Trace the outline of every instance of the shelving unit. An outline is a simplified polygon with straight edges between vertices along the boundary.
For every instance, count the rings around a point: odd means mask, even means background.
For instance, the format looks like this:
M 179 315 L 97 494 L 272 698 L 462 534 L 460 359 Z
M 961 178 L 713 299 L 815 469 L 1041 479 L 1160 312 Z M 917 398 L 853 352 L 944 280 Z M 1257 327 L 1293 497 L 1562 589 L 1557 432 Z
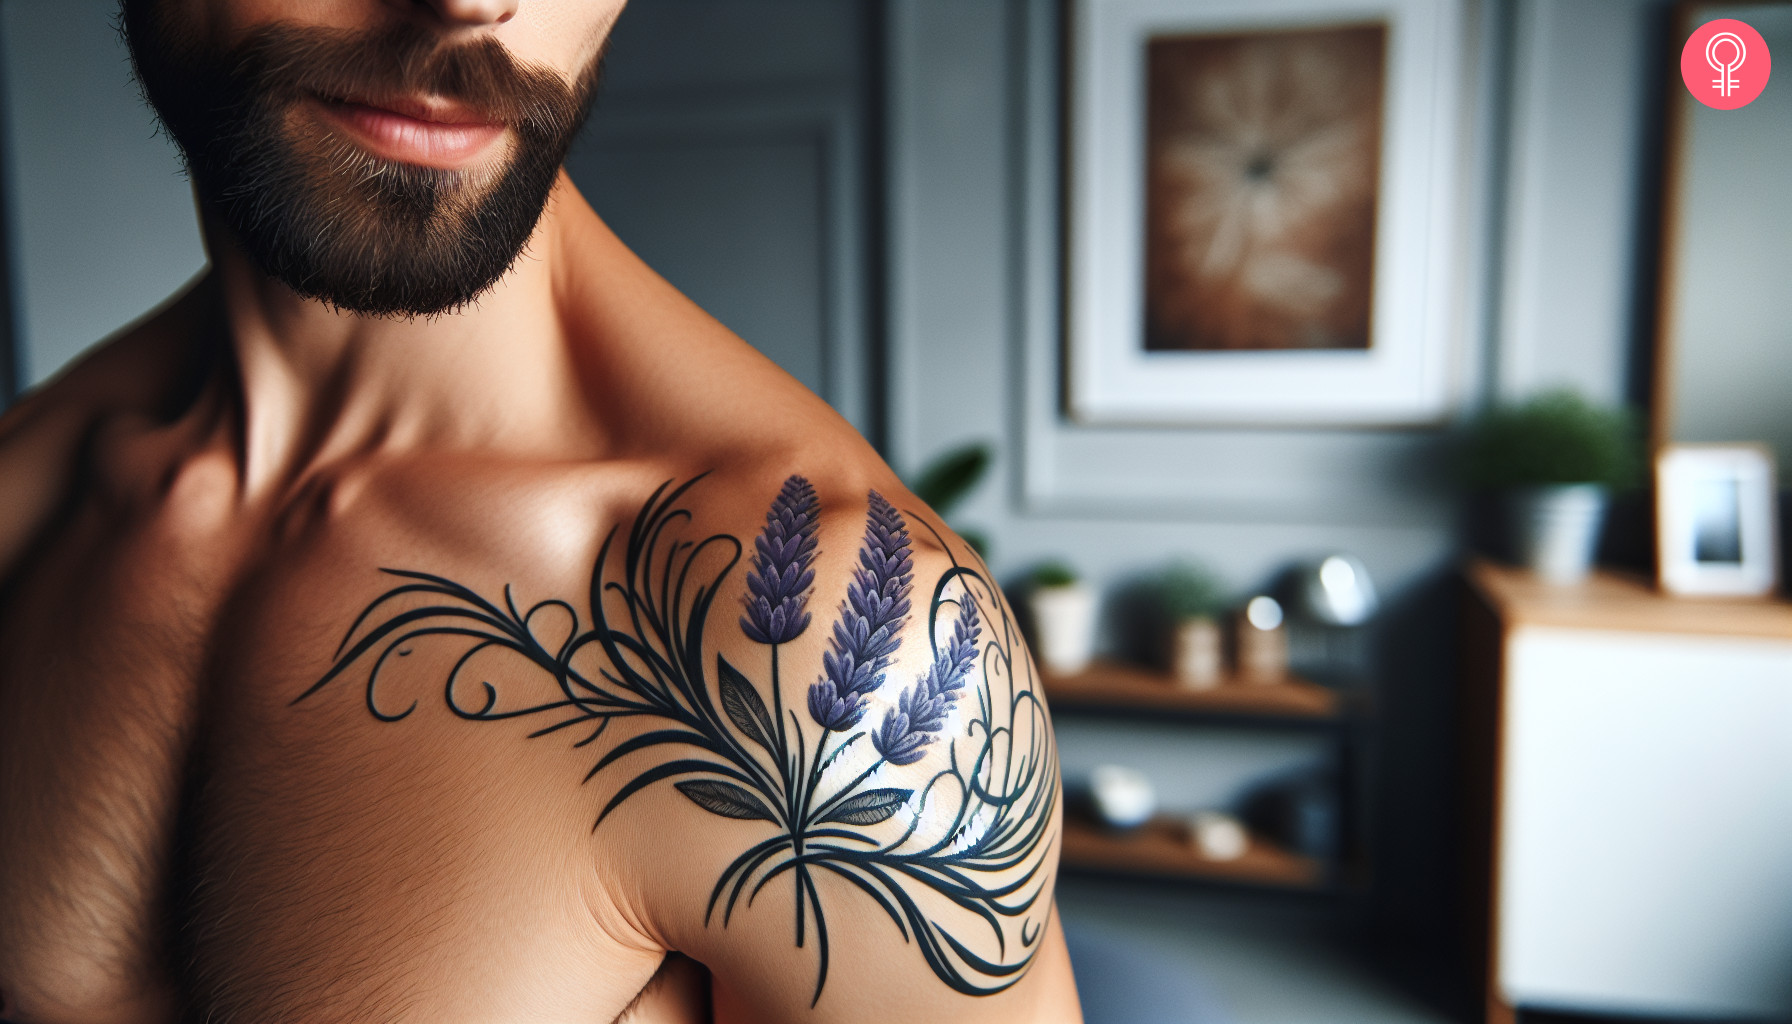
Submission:
M 1330 720 L 1341 715 L 1341 701 L 1334 690 L 1292 676 L 1268 683 L 1229 678 L 1212 688 L 1198 689 L 1184 686 L 1168 675 L 1117 663 L 1097 662 L 1081 674 L 1064 677 L 1046 675 L 1044 681 L 1048 702 L 1055 709 L 1102 712 L 1123 711 L 1165 712 L 1184 715 Z
M 1325 884 L 1325 867 L 1320 861 L 1281 849 L 1257 836 L 1241 857 L 1231 860 L 1212 860 L 1202 856 L 1174 821 L 1156 820 L 1128 833 L 1114 833 L 1087 821 L 1069 818 L 1064 827 L 1063 860 L 1072 867 L 1113 872 L 1214 880 L 1278 888 L 1315 889 Z
M 1213 688 L 1197 689 L 1181 685 L 1171 675 L 1111 662 L 1098 662 L 1076 676 L 1044 676 L 1046 698 L 1054 715 L 1087 715 L 1180 720 L 1268 728 L 1336 731 L 1339 744 L 1339 776 L 1349 777 L 1354 709 L 1338 690 L 1293 676 L 1270 682 L 1228 678 Z M 1327 889 L 1339 875 L 1335 865 L 1282 848 L 1260 836 L 1252 836 L 1243 856 L 1229 861 L 1204 858 L 1178 821 L 1158 819 L 1123 834 L 1075 816 L 1066 816 L 1062 860 L 1072 870 L 1216 882 L 1278 889 L 1317 891 Z M 1355 802 L 1349 793 L 1339 794 L 1341 810 Z

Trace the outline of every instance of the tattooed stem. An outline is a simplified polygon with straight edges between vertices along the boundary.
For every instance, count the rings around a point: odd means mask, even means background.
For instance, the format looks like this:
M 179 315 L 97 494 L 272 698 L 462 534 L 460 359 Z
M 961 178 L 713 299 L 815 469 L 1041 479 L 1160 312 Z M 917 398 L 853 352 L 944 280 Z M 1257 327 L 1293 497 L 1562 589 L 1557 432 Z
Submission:
M 779 771 L 784 784 L 787 809 L 787 820 L 795 820 L 796 767 L 790 755 L 781 695 L 782 691 L 779 658 L 780 645 L 773 643 L 770 647 L 770 663 L 771 687 L 773 698 L 773 719 L 776 724 L 776 746 L 775 755 L 779 763 Z
M 815 910 L 816 926 L 819 951 L 819 965 L 817 975 L 817 981 L 811 1003 L 811 1008 L 818 1004 L 827 978 L 829 963 L 829 958 L 825 918 L 822 912 L 819 894 L 806 864 L 798 873 L 798 902 L 800 907 L 803 887 L 806 887 Z
M 816 755 L 809 772 L 798 814 L 792 819 L 804 823 L 799 832 L 806 827 L 809 817 L 808 812 L 818 786 L 825 761 L 825 749 L 828 741 L 833 735 L 832 730 L 824 729 L 822 739 L 817 743 Z

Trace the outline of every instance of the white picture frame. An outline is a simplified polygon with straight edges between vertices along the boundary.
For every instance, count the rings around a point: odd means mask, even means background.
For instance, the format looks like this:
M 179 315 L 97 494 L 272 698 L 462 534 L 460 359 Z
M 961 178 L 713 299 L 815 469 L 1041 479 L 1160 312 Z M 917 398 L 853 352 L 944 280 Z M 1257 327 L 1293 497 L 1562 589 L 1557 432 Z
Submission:
M 1664 446 L 1656 458 L 1656 488 L 1659 582 L 1665 592 L 1688 596 L 1763 596 L 1776 589 L 1779 559 L 1776 532 L 1776 484 L 1772 451 L 1761 445 L 1676 444 Z
M 1066 405 L 1072 420 L 1091 425 L 1398 425 L 1438 422 L 1450 403 L 1451 311 L 1457 128 L 1460 88 L 1461 0 L 1071 0 L 1067 126 Z M 1219 351 L 1147 351 L 1145 340 L 1146 45 L 1153 37 L 1327 28 L 1361 22 L 1383 22 L 1387 26 L 1367 348 L 1347 350 Z

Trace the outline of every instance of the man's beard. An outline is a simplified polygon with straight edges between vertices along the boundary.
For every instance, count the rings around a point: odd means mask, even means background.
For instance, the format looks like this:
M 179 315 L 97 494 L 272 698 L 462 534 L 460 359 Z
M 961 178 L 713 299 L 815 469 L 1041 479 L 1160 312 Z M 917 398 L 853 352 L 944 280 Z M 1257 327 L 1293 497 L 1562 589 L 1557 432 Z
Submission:
M 572 87 L 552 71 L 520 64 L 494 39 L 446 46 L 438 35 L 406 21 L 374 34 L 276 24 L 257 30 L 226 54 L 208 54 L 170 28 L 154 0 L 124 0 L 124 24 L 136 72 L 147 98 L 184 154 L 200 200 L 224 220 L 255 265 L 297 293 L 355 313 L 385 316 L 427 316 L 460 310 L 496 284 L 519 257 L 543 211 L 550 191 L 595 89 L 597 60 Z M 431 94 L 464 104 L 486 120 L 505 123 L 509 155 L 491 167 L 459 171 L 405 164 L 374 156 L 313 119 L 291 117 L 304 100 L 373 100 Z

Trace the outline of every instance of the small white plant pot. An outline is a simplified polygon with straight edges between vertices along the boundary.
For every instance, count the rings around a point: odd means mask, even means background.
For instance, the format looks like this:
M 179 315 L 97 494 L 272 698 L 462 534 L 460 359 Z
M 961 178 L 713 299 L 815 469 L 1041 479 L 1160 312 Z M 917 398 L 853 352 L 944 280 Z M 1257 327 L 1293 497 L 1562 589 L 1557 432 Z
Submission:
M 1222 631 L 1218 622 L 1212 618 L 1204 616 L 1182 619 L 1174 626 L 1171 638 L 1171 666 L 1180 686 L 1193 689 L 1209 689 L 1219 686 L 1224 678 L 1224 664 Z
M 1083 671 L 1092 660 L 1095 636 L 1095 594 L 1082 582 L 1065 585 L 1038 587 L 1032 593 L 1029 600 L 1037 633 L 1036 655 L 1048 672 L 1058 675 L 1071 675 Z
M 1507 498 L 1508 520 L 1514 551 L 1521 564 L 1552 584 L 1570 585 L 1582 582 L 1590 571 L 1609 500 L 1605 488 L 1596 484 L 1576 484 L 1530 488 L 1513 492 Z

